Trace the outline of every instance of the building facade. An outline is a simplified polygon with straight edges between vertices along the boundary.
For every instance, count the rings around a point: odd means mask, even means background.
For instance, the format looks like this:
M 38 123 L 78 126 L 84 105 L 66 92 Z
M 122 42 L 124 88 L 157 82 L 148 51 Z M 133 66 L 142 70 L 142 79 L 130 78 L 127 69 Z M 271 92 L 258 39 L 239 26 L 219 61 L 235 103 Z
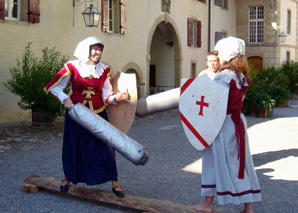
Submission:
M 253 64 L 256 69 L 259 70 L 263 67 L 274 66 L 278 67 L 285 61 L 297 60 L 297 12 L 298 12 L 297 8 L 298 4 L 296 0 L 236 0 L 236 12 L 236 36 L 246 41 L 246 56 L 251 64 Z M 283 43 L 279 37 L 286 34 L 286 39 Z
M 9 92 L 3 85 L 10 77 L 9 69 L 16 65 L 16 59 L 21 59 L 27 42 L 32 42 L 31 48 L 36 56 L 40 56 L 42 48 L 49 47 L 55 47 L 62 53 L 74 60 L 73 53 L 78 42 L 89 36 L 97 36 L 103 39 L 105 43 L 104 53 L 101 61 L 111 67 L 113 76 L 117 71 L 135 73 L 137 77 L 138 97 L 144 97 L 157 92 L 179 87 L 181 78 L 187 78 L 197 76 L 201 70 L 206 68 L 206 53 L 212 50 L 217 40 L 223 37 L 236 35 L 236 7 L 234 0 L 181 0 L 93 0 L 93 4 L 101 13 L 99 28 L 85 28 L 82 13 L 90 3 L 80 0 L 69 0 L 65 1 L 57 0 L 0 0 L 0 27 L 1 35 L 0 46 L 1 50 L 0 55 L 1 66 L 0 71 L 0 118 L 2 122 L 11 121 L 18 119 L 30 119 L 29 112 L 20 110 L 17 105 L 18 98 Z

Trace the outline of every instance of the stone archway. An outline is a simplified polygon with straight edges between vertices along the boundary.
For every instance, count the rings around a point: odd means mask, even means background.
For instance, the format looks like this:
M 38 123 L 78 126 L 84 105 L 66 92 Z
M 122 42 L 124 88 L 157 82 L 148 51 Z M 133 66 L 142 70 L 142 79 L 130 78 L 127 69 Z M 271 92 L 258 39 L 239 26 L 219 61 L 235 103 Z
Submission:
M 173 20 L 166 14 L 165 14 L 158 17 L 154 23 L 149 33 L 147 51 L 147 73 L 146 90 L 148 95 L 172 89 L 180 86 L 181 70 L 181 66 L 182 60 L 180 36 L 179 36 L 177 28 Z

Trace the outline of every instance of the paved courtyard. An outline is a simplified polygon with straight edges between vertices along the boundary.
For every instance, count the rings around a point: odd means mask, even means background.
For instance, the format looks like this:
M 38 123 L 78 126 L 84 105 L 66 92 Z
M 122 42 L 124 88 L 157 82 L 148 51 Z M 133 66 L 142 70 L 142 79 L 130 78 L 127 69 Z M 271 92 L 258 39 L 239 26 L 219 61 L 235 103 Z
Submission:
M 29 194 L 21 191 L 25 178 L 33 174 L 45 177 L 53 177 L 59 181 L 63 176 L 61 161 L 61 153 L 63 130 L 63 121 L 58 121 L 54 129 L 46 130 L 38 130 L 31 128 L 30 121 L 0 123 L 0 212 L 133 212 L 116 206 L 105 205 L 44 190 L 37 194 Z M 120 184 L 127 194 L 156 199 L 187 205 L 193 205 L 204 200 L 200 195 L 201 161 L 201 151 L 196 151 L 187 140 L 184 134 L 177 109 L 166 112 L 160 113 L 143 118 L 136 118 L 128 135 L 148 149 L 149 161 L 145 166 L 135 166 L 118 154 L 117 156 Z M 262 191 L 263 201 L 253 204 L 255 212 L 263 213 L 282 212 L 293 213 L 298 211 L 298 136 L 298 101 L 289 101 L 290 107 L 276 108 L 271 118 L 256 118 L 252 116 L 247 116 L 249 137 L 251 150 Z M 222 206 L 216 205 L 215 209 L 227 212 L 239 212 L 243 207 L 232 205 Z M 111 184 L 107 183 L 100 186 L 91 186 L 93 187 L 111 191 Z

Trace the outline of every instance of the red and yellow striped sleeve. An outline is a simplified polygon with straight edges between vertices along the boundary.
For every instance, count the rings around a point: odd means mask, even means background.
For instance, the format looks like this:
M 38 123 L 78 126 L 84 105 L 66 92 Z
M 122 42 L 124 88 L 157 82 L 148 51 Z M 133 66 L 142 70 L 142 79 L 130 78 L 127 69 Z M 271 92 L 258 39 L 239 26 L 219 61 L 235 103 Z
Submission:
M 72 66 L 69 64 L 65 64 L 64 68 L 61 69 L 53 78 L 44 88 L 44 91 L 47 95 L 51 89 L 58 85 L 61 80 L 65 77 L 69 75 L 71 75 L 71 70 L 70 72 L 69 66 Z

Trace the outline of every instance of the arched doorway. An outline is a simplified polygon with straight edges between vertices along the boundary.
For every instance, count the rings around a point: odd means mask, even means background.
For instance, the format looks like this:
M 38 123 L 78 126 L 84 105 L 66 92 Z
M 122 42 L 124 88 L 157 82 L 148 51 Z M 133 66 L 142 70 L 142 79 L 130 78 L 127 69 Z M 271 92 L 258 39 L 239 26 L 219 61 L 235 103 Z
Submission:
M 180 52 L 181 48 L 180 40 L 173 20 L 169 17 L 162 16 L 158 18 L 149 35 L 148 58 L 147 56 L 148 72 L 148 84 L 147 88 L 149 92 L 149 95 L 169 90 L 180 86 L 181 66 L 182 57 Z
M 263 58 L 258 56 L 250 56 L 252 57 L 248 57 L 248 61 L 249 65 L 253 67 L 254 70 L 261 71 L 261 70 L 263 67 Z

